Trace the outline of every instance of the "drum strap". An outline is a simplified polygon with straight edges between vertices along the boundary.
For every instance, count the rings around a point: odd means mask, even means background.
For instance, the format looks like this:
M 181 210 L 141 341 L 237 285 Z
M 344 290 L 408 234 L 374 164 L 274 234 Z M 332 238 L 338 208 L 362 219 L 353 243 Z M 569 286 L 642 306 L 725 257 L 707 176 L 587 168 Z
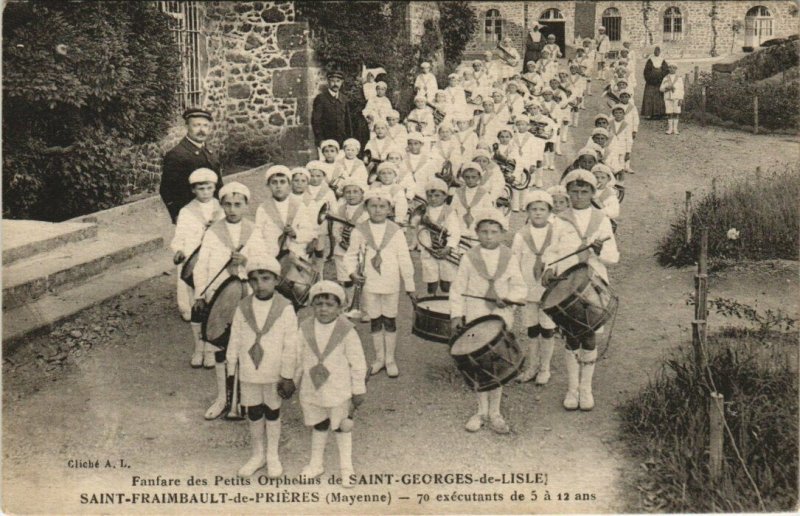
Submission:
M 369 221 L 364 221 L 357 226 L 365 236 L 370 247 L 376 251 L 376 253 L 371 260 L 372 266 L 379 274 L 381 273 L 380 266 L 382 262 L 381 252 L 389 243 L 394 235 L 398 230 L 398 226 L 390 221 L 386 221 L 386 227 L 381 244 L 378 246 L 375 241 L 369 225 Z
M 342 343 L 345 337 L 353 327 L 351 323 L 342 317 L 338 317 L 334 324 L 335 325 L 323 351 L 320 351 L 315 335 L 315 317 L 309 317 L 300 324 L 300 328 L 307 343 L 317 359 L 317 364 L 308 371 L 315 389 L 319 389 L 328 379 L 330 372 L 323 364 L 324 360 Z
M 466 211 L 462 219 L 469 228 L 475 220 L 471 213 L 472 208 L 476 207 L 484 196 L 485 192 L 484 188 L 478 187 L 475 195 L 471 203 L 468 203 L 466 199 L 466 187 L 457 189 L 457 194 L 462 205 Z
M 553 229 L 552 223 L 549 223 L 545 239 L 540 249 L 537 249 L 530 230 L 526 228 L 522 233 L 523 240 L 528 246 L 531 251 L 536 257 L 533 269 L 533 276 L 535 280 L 539 280 L 541 277 L 544 269 L 544 265 L 542 260 L 542 256 L 544 252 L 549 246 L 551 244 Z
M 512 253 L 507 247 L 501 245 L 499 248 L 500 252 L 497 268 L 494 275 L 489 275 L 486 265 L 480 251 L 481 247 L 475 247 L 471 249 L 467 253 L 473 266 L 480 276 L 490 283 L 484 296 L 493 300 L 498 297 L 495 287 L 495 282 L 506 272 Z M 490 309 L 494 309 L 494 303 L 487 301 L 487 305 Z
M 285 308 L 290 305 L 289 300 L 278 294 L 273 294 L 271 306 L 266 319 L 262 328 L 258 328 L 253 308 L 255 297 L 251 294 L 241 301 L 239 307 L 244 317 L 245 321 L 255 335 L 255 341 L 248 351 L 248 354 L 253 362 L 256 369 L 258 369 L 263 359 L 264 351 L 261 342 L 262 337 L 271 329 L 277 319 L 282 315 Z

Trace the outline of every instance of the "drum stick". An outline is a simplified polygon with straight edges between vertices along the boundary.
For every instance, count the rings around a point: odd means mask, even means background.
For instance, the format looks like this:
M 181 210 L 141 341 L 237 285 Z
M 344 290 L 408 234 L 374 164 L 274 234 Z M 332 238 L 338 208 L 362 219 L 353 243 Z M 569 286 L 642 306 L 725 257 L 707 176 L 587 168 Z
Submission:
M 200 294 L 197 295 L 196 298 L 201 298 L 210 287 L 217 279 L 228 267 L 233 260 L 232 256 L 207 285 Z M 236 250 L 237 253 L 243 249 L 244 245 L 240 245 Z
M 462 294 L 463 297 L 466 297 L 476 299 L 493 302 L 497 300 L 495 299 L 486 297 L 467 294 Z M 501 300 L 507 304 L 518 306 L 525 306 L 526 303 L 507 300 Z
M 591 248 L 593 244 L 588 244 L 590 245 L 583 246 L 579 248 L 575 251 L 560 258 L 552 262 L 547 265 L 548 267 L 560 262 L 568 258 L 578 254 Z M 610 236 L 598 241 L 602 243 L 610 239 Z

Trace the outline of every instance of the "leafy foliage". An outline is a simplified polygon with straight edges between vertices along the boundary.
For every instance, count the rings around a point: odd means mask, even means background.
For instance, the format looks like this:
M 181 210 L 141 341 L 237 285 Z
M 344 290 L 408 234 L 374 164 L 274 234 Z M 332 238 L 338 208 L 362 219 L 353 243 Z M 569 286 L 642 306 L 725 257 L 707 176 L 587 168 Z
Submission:
M 797 260 L 800 241 L 797 230 L 800 220 L 797 208 L 797 200 L 800 196 L 800 168 L 795 164 L 790 164 L 785 169 L 766 174 L 760 178 L 744 177 L 734 181 L 718 191 L 710 191 L 694 205 L 692 212 L 692 242 L 686 242 L 686 216 L 682 213 L 674 220 L 668 233 L 659 245 L 656 255 L 660 264 L 666 266 L 684 266 L 694 264 L 700 248 L 700 228 L 707 227 L 709 231 L 708 255 L 712 265 L 728 260 L 755 260 L 778 259 Z M 734 240 L 729 233 L 734 228 L 737 234 Z
M 180 58 L 169 28 L 169 18 L 150 3 L 128 2 L 72 3 L 38 1 L 8 4 L 4 12 L 3 79 L 3 213 L 4 217 L 61 220 L 117 204 L 122 200 L 126 183 L 121 156 L 130 146 L 156 140 L 163 135 L 174 116 L 176 83 L 179 79 Z
M 759 97 L 759 125 L 771 129 L 800 129 L 800 104 L 796 100 L 800 95 L 800 82 L 796 79 L 783 82 L 750 82 L 718 74 L 713 76 L 707 73 L 701 73 L 697 81 L 688 86 L 684 101 L 684 109 L 699 116 L 702 108 L 702 88 L 706 87 L 706 112 L 725 120 L 734 122 L 737 126 L 751 126 L 754 122 L 754 97 Z
M 725 419 L 733 437 L 725 433 L 722 479 L 716 484 L 711 481 L 708 468 L 708 417 L 709 389 L 704 379 L 696 374 L 691 350 L 684 350 L 668 360 L 647 387 L 619 408 L 626 441 L 648 472 L 641 475 L 638 488 L 645 492 L 645 507 L 638 507 L 632 512 L 742 512 L 794 510 L 798 501 L 797 485 L 798 461 L 798 380 L 795 368 L 797 334 L 760 336 L 745 332 L 727 332 L 708 337 L 708 366 L 717 391 L 724 395 Z M 739 451 L 763 499 L 764 509 L 759 506 L 755 492 L 734 450 Z
M 736 66 L 734 74 L 741 74 L 745 80 L 752 81 L 758 81 L 772 76 L 797 66 L 800 64 L 800 40 L 792 41 L 788 40 L 780 44 L 764 48 L 756 52 L 747 55 L 736 62 Z
M 459 64 L 462 55 L 478 26 L 478 20 L 474 11 L 466 1 L 443 1 L 438 3 L 440 12 L 439 27 L 442 36 L 445 62 L 448 68 L 453 68 Z

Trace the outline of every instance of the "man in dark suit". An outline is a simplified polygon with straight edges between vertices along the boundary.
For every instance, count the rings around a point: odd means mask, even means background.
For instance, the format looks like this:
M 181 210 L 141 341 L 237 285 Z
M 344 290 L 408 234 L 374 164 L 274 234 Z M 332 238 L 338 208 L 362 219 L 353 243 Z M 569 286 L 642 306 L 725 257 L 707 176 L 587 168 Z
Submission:
M 323 92 L 317 95 L 313 102 L 312 111 L 312 126 L 316 146 L 319 147 L 322 141 L 328 139 L 336 140 L 341 146 L 346 139 L 352 137 L 353 133 L 351 116 L 347 101 L 341 91 L 344 80 L 343 72 L 331 70 L 328 74 L 328 88 Z
M 212 115 L 207 111 L 196 108 L 186 109 L 183 115 L 187 129 L 187 135 L 163 157 L 162 174 L 159 192 L 174 224 L 180 210 L 194 198 L 188 179 L 190 174 L 198 168 L 208 168 L 216 172 L 219 177 L 215 193 L 215 197 L 222 186 L 221 171 L 218 161 L 206 147 L 205 143 L 211 133 Z

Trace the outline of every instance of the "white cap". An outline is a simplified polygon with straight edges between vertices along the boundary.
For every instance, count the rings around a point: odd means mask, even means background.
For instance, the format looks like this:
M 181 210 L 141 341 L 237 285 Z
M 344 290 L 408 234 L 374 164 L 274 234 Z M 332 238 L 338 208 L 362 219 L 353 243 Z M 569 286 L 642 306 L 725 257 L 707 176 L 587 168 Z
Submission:
M 376 88 L 379 87 L 388 88 L 388 86 L 386 82 L 382 81 L 378 81 L 376 84 Z
M 305 168 L 310 172 L 312 170 L 319 170 L 328 175 L 328 169 L 327 164 L 321 161 L 317 160 L 312 160 L 306 164 Z
M 594 166 L 591 170 L 592 173 L 599 172 L 600 172 L 604 173 L 610 177 L 613 177 L 613 173 L 610 167 L 602 163 L 599 163 L 595 165 Z
M 356 147 L 357 151 L 361 149 L 361 145 L 360 141 L 354 138 L 349 138 L 344 141 L 342 147 L 347 147 L 352 146 Z
M 393 205 L 393 200 L 387 188 L 378 186 L 371 188 L 365 193 L 364 198 L 365 206 L 370 199 L 379 199 L 386 200 L 391 205 Z
M 594 122 L 595 122 L 600 119 L 605 119 L 607 122 L 610 121 L 610 118 L 606 115 L 602 113 L 600 113 L 594 117 Z
M 426 61 L 427 62 L 422 62 L 420 65 L 420 67 L 426 67 L 430 68 L 431 67 L 431 63 Z
M 592 130 L 591 136 L 598 135 L 603 135 L 607 137 L 609 136 L 609 134 L 607 130 L 603 128 L 599 127 L 597 127 Z
M 457 73 L 452 73 L 448 75 L 448 79 L 458 79 L 458 77 L 459 77 Z
M 417 141 L 423 143 L 427 142 L 427 138 L 420 133 L 415 131 L 413 132 L 409 132 L 407 136 L 407 142 L 410 141 Z
M 583 147 L 578 151 L 577 156 L 578 157 L 586 155 L 590 155 L 596 159 L 597 155 L 595 150 L 589 147 Z
M 481 173 L 482 176 L 483 172 L 481 168 L 480 165 L 471 162 L 467 162 L 462 165 L 461 172 L 462 174 L 468 170 L 476 170 L 480 175 Z
M 199 168 L 192 172 L 189 177 L 189 183 L 192 184 L 208 182 L 215 183 L 217 182 L 218 178 L 217 174 L 212 170 L 208 168 Z
M 235 194 L 239 194 L 243 196 L 249 203 L 250 196 L 250 192 L 248 187 L 238 182 L 233 182 L 225 184 L 220 190 L 219 193 L 220 200 L 224 199 L 226 195 Z
M 553 186 L 545 190 L 550 194 L 552 198 L 559 196 L 570 197 L 564 185 L 558 184 Z
M 308 179 L 310 179 L 310 174 L 308 170 L 304 167 L 296 167 L 292 169 L 291 170 L 291 177 L 293 177 L 298 174 L 302 174 L 303 175 Z
M 439 178 L 433 177 L 427 181 L 425 187 L 425 191 L 438 190 L 447 193 L 448 189 L 446 182 Z
M 336 140 L 330 139 L 321 142 L 320 147 L 320 149 L 323 149 L 328 146 L 334 146 L 337 150 L 340 149 L 339 143 Z
M 373 129 L 378 127 L 380 126 L 387 127 L 388 129 L 388 124 L 386 120 L 384 119 L 379 118 L 375 120 L 373 125 Z
M 291 176 L 290 169 L 283 165 L 273 165 L 266 171 L 265 176 L 266 181 L 269 182 L 270 178 L 274 175 L 279 174 L 284 174 L 288 180 Z
M 593 173 L 587 170 L 578 168 L 571 171 L 564 177 L 561 183 L 566 186 L 575 181 L 583 181 L 589 184 L 596 190 L 597 188 L 597 182 L 596 178 Z
M 390 170 L 396 174 L 397 176 L 398 172 L 397 166 L 396 166 L 393 162 L 384 161 L 378 165 L 376 172 L 379 174 L 383 171 L 386 170 Z
M 489 151 L 483 148 L 477 148 L 473 153 L 473 161 L 475 161 L 475 159 L 479 157 L 483 157 L 490 160 L 492 159 L 492 156 Z
M 387 120 L 389 118 L 395 118 L 399 119 L 400 117 L 400 115 L 398 111 L 393 109 L 394 110 L 389 111 L 389 112 L 386 116 Z
M 346 187 L 351 186 L 356 186 L 362 190 L 362 192 L 366 192 L 368 187 L 366 183 L 357 179 L 353 177 L 349 177 L 341 182 L 340 187 L 343 191 Z
M 541 189 L 529 189 L 524 192 L 523 201 L 523 205 L 526 209 L 530 203 L 537 202 L 546 202 L 552 209 L 553 203 L 553 199 L 551 195 L 546 191 Z
M 323 280 L 314 284 L 309 291 L 309 299 L 313 300 L 317 295 L 324 294 L 329 294 L 339 298 L 340 305 L 344 305 L 346 302 L 346 295 L 342 286 L 335 282 L 330 280 Z
M 626 106 L 622 104 L 614 104 L 616 105 L 612 106 L 611 110 L 612 114 L 615 110 L 621 110 L 624 112 L 626 108 Z
M 497 208 L 485 208 L 477 210 L 473 215 L 475 223 L 475 227 L 476 229 L 479 223 L 485 220 L 491 220 L 499 223 L 504 231 L 508 229 L 506 218 Z
M 517 123 L 522 121 L 526 123 L 530 123 L 530 120 L 528 116 L 523 114 L 520 114 L 516 116 L 514 123 L 516 125 Z
M 414 102 L 420 101 L 427 102 L 427 98 L 423 95 L 418 95 L 414 97 Z
M 269 255 L 264 253 L 260 253 L 248 257 L 245 267 L 246 273 L 248 274 L 253 271 L 262 270 L 266 270 L 271 272 L 278 276 L 281 276 L 281 266 L 275 257 Z

